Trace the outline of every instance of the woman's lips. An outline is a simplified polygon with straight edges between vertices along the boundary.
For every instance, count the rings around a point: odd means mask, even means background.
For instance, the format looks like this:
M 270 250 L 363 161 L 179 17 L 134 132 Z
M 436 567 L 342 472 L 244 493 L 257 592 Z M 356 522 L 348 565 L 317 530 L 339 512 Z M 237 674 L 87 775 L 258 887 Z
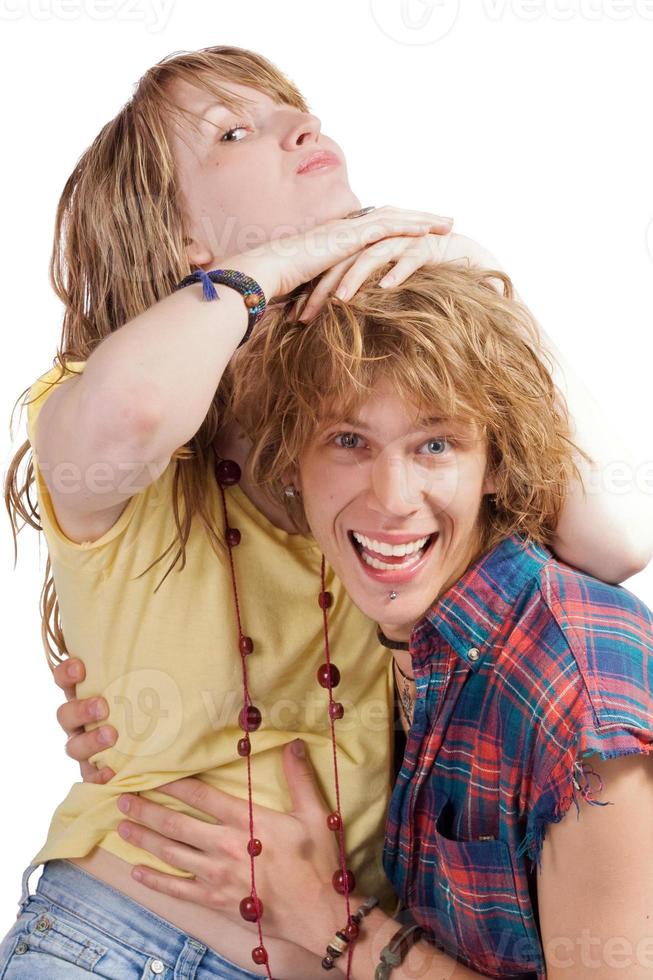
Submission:
M 340 160 L 334 153 L 327 151 L 317 151 L 304 158 L 297 168 L 297 174 L 302 174 L 319 169 L 340 165 Z

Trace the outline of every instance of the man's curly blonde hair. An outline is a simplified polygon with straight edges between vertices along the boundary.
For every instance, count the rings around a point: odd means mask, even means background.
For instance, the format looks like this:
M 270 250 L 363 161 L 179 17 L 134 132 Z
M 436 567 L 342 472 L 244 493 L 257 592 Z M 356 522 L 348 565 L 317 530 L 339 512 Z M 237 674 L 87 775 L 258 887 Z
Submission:
M 486 441 L 488 464 L 496 480 L 496 498 L 484 497 L 480 517 L 483 550 L 515 532 L 544 544 L 550 544 L 562 503 L 573 478 L 581 479 L 573 454 L 586 455 L 572 443 L 568 410 L 554 382 L 536 323 L 527 309 L 514 298 L 511 281 L 504 273 L 453 263 L 424 267 L 396 288 L 379 288 L 378 283 L 389 267 L 376 271 L 349 302 L 331 298 L 309 325 L 290 320 L 296 297 L 272 305 L 233 365 L 231 411 L 254 444 L 248 463 L 252 476 L 277 501 L 284 500 L 299 531 L 307 530 L 300 499 L 289 499 L 283 492 L 284 484 L 325 421 L 352 416 L 381 380 L 422 412 L 474 424 Z

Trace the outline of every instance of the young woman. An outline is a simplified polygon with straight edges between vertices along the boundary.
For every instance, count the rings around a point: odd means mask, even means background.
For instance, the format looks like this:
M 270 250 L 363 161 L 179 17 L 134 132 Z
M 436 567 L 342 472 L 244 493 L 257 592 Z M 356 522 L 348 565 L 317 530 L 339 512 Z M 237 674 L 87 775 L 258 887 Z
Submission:
M 348 944 L 343 900 L 329 886 L 337 848 L 301 741 L 292 741 L 284 758 L 294 807 L 289 815 L 256 808 L 256 826 L 265 847 L 256 874 L 265 931 L 305 945 L 347 972 L 348 947 L 354 951 L 351 977 L 368 980 L 383 953 L 397 978 L 545 977 L 549 980 L 650 976 L 653 830 L 653 614 L 635 597 L 556 560 L 548 547 L 575 465 L 568 417 L 543 360 L 535 326 L 502 274 L 448 265 L 422 270 L 386 294 L 376 288 L 376 274 L 347 306 L 332 301 L 309 330 L 286 322 L 282 309 L 272 316 L 238 367 L 235 411 L 254 443 L 250 471 L 274 496 L 292 480 L 307 524 L 356 605 L 379 625 L 383 639 L 392 648 L 408 741 L 389 810 L 384 859 L 392 884 L 426 937 L 399 965 L 397 921 L 374 909 Z M 144 868 L 134 870 L 156 893 L 174 894 L 233 914 L 249 879 L 239 843 L 248 831 L 247 805 L 191 778 L 161 787 L 170 800 L 198 800 L 219 827 L 182 817 L 172 834 L 166 825 L 167 808 L 130 794 L 117 803 L 128 817 L 118 832 L 196 876 L 189 882 Z M 368 897 L 360 891 L 349 897 L 352 912 Z M 562 819 L 574 803 L 579 819 Z M 346 652 L 331 644 L 334 663 Z
M 270 299 L 327 272 L 300 313 L 306 322 L 335 287 L 350 297 L 370 270 L 393 258 L 395 281 L 440 256 L 437 235 L 450 230 L 450 221 L 428 214 L 383 209 L 348 219 L 361 203 L 349 189 L 342 151 L 322 133 L 299 92 L 269 62 L 245 50 L 214 48 L 166 60 L 146 73 L 129 102 L 83 155 L 65 187 L 57 219 L 52 281 L 65 306 L 61 364 L 32 388 L 27 425 L 35 455 L 22 487 L 16 474 L 23 450 L 10 474 L 9 501 L 28 522 L 39 527 L 29 493 L 35 478 L 53 575 L 43 591 L 44 628 L 53 662 L 70 655 L 87 660 L 85 691 L 105 694 L 93 716 L 85 705 L 74 721 L 94 722 L 79 753 L 93 749 L 99 779 L 75 785 L 53 817 L 47 841 L 25 872 L 20 916 L 1 947 L 0 965 L 9 976 L 72 975 L 90 969 L 125 976 L 128 971 L 197 970 L 197 976 L 251 976 L 250 932 L 221 913 L 149 891 L 130 877 L 130 863 L 148 857 L 118 835 L 115 800 L 124 789 L 142 792 L 155 801 L 160 781 L 192 773 L 243 797 L 247 791 L 247 767 L 239 755 L 240 659 L 215 464 L 216 456 L 245 461 L 249 447 L 236 423 L 222 424 L 228 388 L 219 383 L 248 325 L 241 296 L 222 286 L 220 304 L 203 303 L 198 284 L 175 293 L 175 286 L 193 268 L 233 267 L 256 279 Z M 316 705 L 304 666 L 308 652 L 321 649 L 319 617 L 306 633 L 321 555 L 313 543 L 296 532 L 280 502 L 272 503 L 248 477 L 229 492 L 230 511 L 243 530 L 239 573 L 251 587 L 242 602 L 256 648 L 266 727 L 253 750 L 256 801 L 283 811 L 289 800 L 281 782 L 281 745 L 298 733 L 307 739 L 318 769 L 324 773 L 332 752 L 322 701 Z M 360 712 L 359 722 L 339 734 L 343 802 L 354 869 L 369 890 L 383 890 L 380 845 L 390 780 L 392 677 L 376 669 L 381 651 L 372 624 L 354 608 L 331 573 L 332 630 L 347 650 L 348 696 Z M 552 542 L 562 556 L 619 581 L 649 557 L 634 534 L 634 513 L 606 494 L 583 499 L 580 482 L 569 493 Z M 281 941 L 268 950 L 280 975 L 306 978 L 320 973 L 319 959 Z M 579 442 L 600 461 L 602 431 L 592 409 L 578 403 Z M 29 872 L 41 862 L 45 868 L 34 899 L 29 896 Z M 158 870 L 175 871 L 165 860 L 148 859 Z M 114 732 L 96 724 L 103 716 L 114 722 Z M 606 536 L 592 541 L 598 523 Z

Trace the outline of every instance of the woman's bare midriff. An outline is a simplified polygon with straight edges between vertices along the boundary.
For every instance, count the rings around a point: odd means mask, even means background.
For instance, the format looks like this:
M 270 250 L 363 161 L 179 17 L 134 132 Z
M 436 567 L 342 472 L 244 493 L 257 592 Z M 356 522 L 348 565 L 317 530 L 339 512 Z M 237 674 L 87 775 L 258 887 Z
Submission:
M 133 879 L 130 874 L 132 866 L 103 848 L 97 847 L 84 857 L 66 858 L 71 862 L 169 922 L 180 930 L 194 937 L 227 959 L 252 972 L 260 972 L 251 959 L 251 950 L 258 942 L 256 933 L 236 924 L 218 912 L 150 890 Z M 320 959 L 293 945 L 265 937 L 265 942 L 274 976 L 283 980 L 322 980 L 324 975 Z M 325 949 L 330 937 L 325 935 Z

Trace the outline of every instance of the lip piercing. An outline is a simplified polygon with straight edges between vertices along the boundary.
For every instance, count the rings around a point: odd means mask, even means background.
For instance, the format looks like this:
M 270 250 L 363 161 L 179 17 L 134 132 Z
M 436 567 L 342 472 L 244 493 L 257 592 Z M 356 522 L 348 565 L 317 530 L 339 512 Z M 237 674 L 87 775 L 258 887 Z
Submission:
M 398 595 L 394 590 L 390 592 L 388 598 L 391 600 L 395 600 L 398 596 Z

